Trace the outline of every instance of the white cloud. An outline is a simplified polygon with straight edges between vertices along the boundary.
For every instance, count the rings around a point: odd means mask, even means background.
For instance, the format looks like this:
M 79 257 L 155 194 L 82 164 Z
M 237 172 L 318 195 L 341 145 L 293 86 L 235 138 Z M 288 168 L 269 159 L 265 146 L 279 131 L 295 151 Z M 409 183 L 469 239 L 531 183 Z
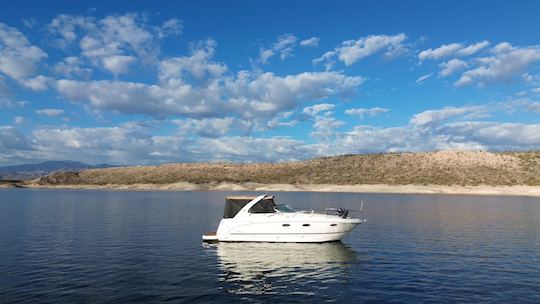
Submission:
M 100 20 L 98 30 L 90 32 L 82 38 L 80 43 L 82 54 L 95 62 L 100 62 L 103 68 L 116 75 L 125 73 L 129 71 L 128 67 L 136 58 L 130 54 L 136 55 L 144 60 L 152 57 L 156 47 L 153 43 L 154 41 L 152 35 L 149 31 L 139 24 L 138 16 L 134 14 L 129 14 L 122 16 L 110 16 Z
M 504 101 L 500 102 L 496 102 L 482 105 L 486 112 L 500 112 L 506 114 L 510 114 L 510 115 L 522 112 L 526 112 L 530 111 L 534 112 L 538 112 L 540 102 L 529 98 L 524 97 L 520 97 L 516 99 L 508 99 Z
M 528 83 L 535 86 L 540 85 L 540 74 L 531 74 L 527 72 L 520 76 Z
M 141 83 L 114 81 L 96 81 L 86 82 L 63 79 L 56 82 L 56 88 L 59 94 L 70 101 L 84 104 L 95 110 L 102 111 L 109 111 L 127 114 L 137 114 L 141 113 L 150 115 L 161 116 L 180 114 L 199 114 L 212 112 L 210 108 L 204 105 L 200 107 L 195 107 L 193 94 L 189 88 L 186 92 L 178 91 L 175 96 L 169 96 L 170 92 L 156 85 L 148 85 Z M 177 97 L 180 101 L 191 96 L 190 102 L 185 102 L 181 103 L 173 97 Z
M 36 110 L 35 112 L 40 115 L 45 115 L 51 117 L 57 117 L 63 115 L 65 111 L 62 109 L 52 109 L 48 108 L 50 109 L 44 109 Z
M 270 128 L 274 128 L 282 126 L 287 127 L 293 127 L 298 124 L 298 120 L 292 119 L 291 118 L 291 117 L 294 113 L 294 111 L 289 111 L 287 112 L 283 112 L 279 113 L 267 123 L 267 127 Z
M 293 50 L 296 46 L 298 42 L 298 38 L 291 34 L 285 34 L 278 37 L 274 43 L 271 48 L 264 49 L 264 48 L 260 50 L 259 61 L 264 64 L 268 63 L 268 61 L 273 55 L 279 54 L 282 61 L 292 56 Z
M 334 51 L 329 51 L 325 53 L 320 57 L 312 60 L 312 63 L 316 65 L 317 64 L 325 63 L 324 64 L 327 71 L 332 69 L 335 63 L 335 56 L 336 52 Z
M 6 158 L 7 154 L 15 153 L 15 154 L 19 151 L 26 151 L 32 149 L 30 141 L 16 128 L 12 126 L 0 126 L 0 151 L 3 151 L 0 154 L 0 159 Z
M 463 46 L 462 44 L 454 43 L 453 44 L 443 45 L 438 48 L 425 50 L 419 53 L 419 58 L 421 61 L 429 59 L 438 59 L 449 56 L 453 54 L 458 50 L 462 48 Z
M 447 57 L 454 56 L 461 56 L 459 57 L 469 56 L 482 50 L 491 44 L 487 41 L 483 41 L 478 43 L 465 46 L 460 43 L 455 43 L 443 45 L 438 48 L 425 50 L 420 52 L 418 56 L 419 60 L 422 61 L 431 59 L 436 60 Z
M 25 36 L 19 31 L 0 22 L 0 72 L 14 79 L 24 79 L 32 76 L 36 73 L 39 63 L 48 56 L 43 50 L 31 44 Z
M 345 125 L 330 115 L 315 115 L 311 135 L 319 141 L 312 144 L 307 141 L 285 137 L 267 137 L 233 136 L 220 130 L 230 128 L 237 123 L 233 118 L 217 119 L 197 119 L 174 121 L 180 128 L 171 134 L 158 136 L 152 135 L 154 128 L 159 126 L 158 122 L 139 123 L 132 122 L 113 127 L 73 128 L 46 128 L 33 130 L 29 139 L 12 126 L 0 127 L 0 163 L 7 163 L 14 159 L 73 159 L 93 163 L 142 164 L 170 161 L 210 161 L 221 160 L 254 162 L 263 161 L 282 161 L 340 154 L 389 151 L 425 151 L 451 149 L 500 150 L 515 150 L 538 149 L 540 145 L 540 124 L 511 123 L 486 121 L 488 111 L 505 111 L 507 106 L 515 104 L 533 111 L 538 110 L 538 102 L 518 100 L 504 103 L 436 109 L 418 113 L 412 117 L 409 124 L 389 128 L 359 125 L 343 132 L 339 130 Z M 207 129 L 207 133 L 196 134 Z M 290 113 L 282 116 L 291 117 Z
M 214 56 L 217 45 L 216 41 L 212 39 L 207 39 L 209 40 L 192 43 L 190 50 L 190 56 L 176 57 L 171 58 L 161 61 L 159 65 L 159 77 L 164 82 L 171 82 L 171 80 L 178 83 L 182 83 L 191 77 L 194 77 L 199 80 L 207 77 L 212 78 L 219 77 L 227 71 L 227 68 L 225 64 L 211 61 L 212 57 Z
M 310 158 L 316 154 L 316 145 L 310 145 L 298 140 L 287 137 L 278 137 L 258 138 L 246 136 L 226 136 L 218 138 L 206 137 L 196 137 L 188 140 L 181 134 L 175 134 L 158 136 L 152 135 L 149 125 L 135 122 L 131 122 L 113 127 L 73 128 L 49 128 L 37 129 L 32 132 L 30 141 L 15 128 L 10 126 L 0 126 L 0 163 L 7 164 L 13 159 L 22 160 L 45 159 L 60 160 L 71 159 L 95 164 L 99 163 L 126 164 L 134 165 L 141 164 L 153 164 L 161 162 L 173 162 L 212 161 L 221 160 L 249 162 L 266 161 L 274 161 Z
M 337 119 L 333 116 L 333 110 L 336 106 L 334 104 L 324 103 L 320 103 L 322 104 L 317 104 L 303 108 L 302 111 L 304 118 L 313 121 L 311 136 L 320 140 L 327 142 L 331 140 L 336 135 L 336 130 L 343 126 L 344 122 Z
M 196 159 L 205 160 L 227 160 L 247 162 L 276 161 L 284 161 L 309 158 L 315 155 L 317 150 L 316 145 L 309 145 L 302 141 L 286 137 L 278 137 L 262 138 L 239 136 L 234 137 L 225 137 L 217 139 L 204 138 L 198 141 L 196 147 L 191 147 L 190 151 Z
M 46 151 L 51 154 L 58 153 L 60 157 L 64 157 L 78 153 L 79 159 L 86 160 L 97 159 L 99 154 L 104 159 L 111 161 L 119 161 L 119 157 L 126 157 L 126 160 L 135 160 L 127 155 L 130 153 L 137 154 L 135 150 L 143 149 L 143 146 L 149 144 L 145 138 L 141 139 L 136 132 L 130 132 L 126 127 L 112 127 L 110 128 L 83 128 L 61 129 L 42 129 L 34 130 L 33 134 L 35 145 L 42 151 Z M 135 151 L 126 151 L 130 148 Z M 120 160 L 121 164 L 124 161 Z
M 322 112 L 325 112 L 331 110 L 335 107 L 335 105 L 326 103 L 321 103 L 323 104 L 316 104 L 312 106 L 305 107 L 302 111 L 305 114 L 312 116 L 314 116 Z
M 540 87 L 539 87 L 532 89 L 532 92 L 538 94 L 540 94 Z
M 131 82 L 111 81 L 100 81 L 84 82 L 64 79 L 56 82 L 56 89 L 62 96 L 70 101 L 87 104 L 90 108 L 101 111 L 111 111 L 126 114 L 145 114 L 157 116 L 182 115 L 194 117 L 213 116 L 222 116 L 228 111 L 245 118 L 254 118 L 271 117 L 277 113 L 293 109 L 305 101 L 322 100 L 335 95 L 349 95 L 364 81 L 359 77 L 349 77 L 337 72 L 310 72 L 282 77 L 277 76 L 272 73 L 254 74 L 244 71 L 234 76 L 214 79 L 199 85 L 186 84 L 180 79 L 171 79 L 165 80 L 162 86 Z
M 14 122 L 14 124 L 19 125 L 23 124 L 25 121 L 24 117 L 20 116 L 15 116 L 13 120 Z
M 474 54 L 489 46 L 490 45 L 489 41 L 484 41 L 474 44 L 472 44 L 457 51 L 456 55 L 461 56 L 469 56 Z
M 538 102 L 530 106 L 530 109 L 534 111 L 535 113 L 540 114 L 540 102 Z
M 313 130 L 311 133 L 311 135 L 324 141 L 328 141 L 332 139 L 335 135 L 337 129 L 338 129 L 344 125 L 343 121 L 338 120 L 332 116 L 325 115 L 325 116 L 320 115 L 315 117 L 315 121 L 313 125 Z
M 121 164 L 149 164 L 158 162 L 185 161 L 214 161 L 218 160 L 239 161 L 273 161 L 310 158 L 315 154 L 315 149 L 301 141 L 285 137 L 258 138 L 245 136 L 226 136 L 217 138 L 209 137 L 198 137 L 187 140 L 182 134 L 175 134 L 159 136 L 151 135 L 150 131 L 147 126 L 136 123 L 130 123 L 114 127 L 39 129 L 32 132 L 33 144 L 36 150 L 41 151 L 39 156 L 51 159 L 71 159 L 76 155 L 77 160 L 93 163 L 103 163 L 105 159 L 108 163 Z
M 269 59 L 274 55 L 274 51 L 271 49 L 261 49 L 260 52 L 259 58 L 260 62 L 264 64 L 268 63 Z
M 227 108 L 232 109 L 247 116 L 258 115 L 272 115 L 276 113 L 293 109 L 302 103 L 308 101 L 314 101 L 323 100 L 331 96 L 340 95 L 346 96 L 352 93 L 363 81 L 362 77 L 350 77 L 338 72 L 308 72 L 282 77 L 277 76 L 272 73 L 264 73 L 254 77 L 246 72 L 241 72 L 234 78 L 227 78 L 225 81 L 225 86 L 230 97 Z
M 231 117 L 225 118 L 216 118 L 194 119 L 187 119 L 183 120 L 177 119 L 170 121 L 178 126 L 180 131 L 183 133 L 194 133 L 200 136 L 205 137 L 221 137 L 228 133 L 231 129 L 235 123 L 235 119 Z
M 53 68 L 55 72 L 61 76 L 68 78 L 79 78 L 87 79 L 91 77 L 92 71 L 90 68 L 84 67 L 82 62 L 79 58 L 72 56 L 64 58 L 64 60 L 56 64 Z
M 300 45 L 304 47 L 318 47 L 318 46 L 320 39 L 319 37 L 313 37 L 308 39 L 300 41 Z
M 33 29 L 39 25 L 39 23 L 36 19 L 32 17 L 33 18 L 25 19 L 21 19 L 22 22 L 25 27 L 29 29 Z
M 112 55 L 114 56 L 103 57 L 103 67 L 110 72 L 116 76 L 120 74 L 127 74 L 130 70 L 130 65 L 137 59 L 132 56 L 116 55 Z
M 181 136 L 175 135 L 157 136 L 151 134 L 150 125 L 155 125 L 155 123 L 148 124 L 135 122 L 129 122 L 118 126 L 112 127 L 72 128 L 49 128 L 37 129 L 32 132 L 32 145 L 40 159 L 74 159 L 89 163 L 101 163 L 105 162 L 116 164 L 145 164 L 168 161 L 187 161 L 191 159 L 184 149 L 185 141 Z
M 68 56 L 59 62 L 48 64 L 56 76 L 44 74 L 37 69 L 47 54 L 33 45 L 16 29 L 0 24 L 0 61 L 21 60 L 21 65 L 0 64 L 0 108 L 23 107 L 27 102 L 15 102 L 9 87 L 14 79 L 24 87 L 38 91 L 53 87 L 60 97 L 95 113 L 142 114 L 160 118 L 147 124 L 129 123 L 111 127 L 78 128 L 74 127 L 39 127 L 29 134 L 10 126 L 0 127 L 0 162 L 5 163 L 12 159 L 56 159 L 78 157 L 82 162 L 153 163 L 163 161 L 225 160 L 244 161 L 266 161 L 302 159 L 331 154 L 384 151 L 428 150 L 449 148 L 500 149 L 519 149 L 540 148 L 538 124 L 486 122 L 490 114 L 497 111 L 510 115 L 521 110 L 540 113 L 540 103 L 530 100 L 428 110 L 415 114 L 406 125 L 389 128 L 357 125 L 350 128 L 334 116 L 334 101 L 352 95 L 365 80 L 361 77 L 348 75 L 341 71 L 307 72 L 288 75 L 263 71 L 257 68 L 232 72 L 225 63 L 214 60 L 218 44 L 212 39 L 191 43 L 189 54 L 161 57 L 159 49 L 162 38 L 182 33 L 182 23 L 174 18 L 157 27 L 149 25 L 143 14 L 126 14 L 98 18 L 60 15 L 49 26 Z M 540 46 L 514 47 L 505 42 L 481 53 L 483 57 L 462 59 L 487 49 L 488 41 L 468 45 L 449 45 L 424 53 L 423 60 L 447 58 L 440 65 L 439 77 L 445 77 L 465 71 L 455 85 L 485 84 L 497 81 L 509 81 L 516 77 L 530 79 L 529 88 L 537 87 L 533 76 L 523 73 L 540 60 Z M 374 35 L 344 42 L 314 61 L 330 65 L 340 60 L 348 66 L 375 54 L 391 57 L 406 51 L 406 35 Z M 268 62 L 273 56 L 285 59 L 292 56 L 295 47 L 317 47 L 319 37 L 302 40 L 290 34 L 280 36 L 268 49 L 261 50 L 260 62 Z M 295 139 L 288 137 L 249 137 L 271 128 L 290 127 L 299 124 L 311 124 L 310 139 Z M 145 64 L 144 71 L 158 71 L 157 82 L 121 81 L 118 76 L 126 74 Z M 388 112 L 385 108 L 349 108 L 344 113 L 362 118 Z M 53 117 L 65 115 L 64 109 L 38 109 L 36 113 Z M 92 66 L 98 67 L 115 77 L 101 77 L 92 81 Z M 23 124 L 25 117 L 12 115 L 8 123 Z M 432 77 L 433 73 L 418 78 L 418 84 Z M 178 126 L 171 131 L 170 122 Z
M 15 101 L 9 98 L 5 98 L 0 96 L 0 109 L 5 108 L 23 108 L 27 105 L 30 104 L 26 101 Z
M 375 108 L 355 108 L 347 109 L 344 114 L 356 116 L 362 119 L 365 115 L 369 115 L 369 116 L 373 117 L 380 114 L 388 112 L 390 109 L 378 107 L 373 107 Z
M 100 19 L 70 15 L 59 15 L 48 25 L 49 33 L 60 36 L 57 43 L 64 48 L 70 48 L 78 40 L 82 55 L 96 65 L 116 76 L 130 72 L 129 66 L 138 60 L 143 64 L 155 64 L 159 51 L 159 40 L 171 35 L 176 35 L 182 32 L 182 26 L 180 21 L 176 19 L 165 21 L 161 27 L 154 27 L 147 24 L 145 16 L 133 13 L 122 15 L 113 15 Z
M 501 43 L 493 48 L 492 53 L 493 55 L 489 57 L 482 57 L 476 59 L 478 66 L 474 68 L 464 72 L 458 80 L 454 83 L 457 87 L 476 84 L 483 86 L 490 83 L 499 82 L 508 82 L 513 80 L 524 73 L 524 71 L 534 63 L 540 61 L 540 46 L 532 46 L 523 48 L 511 46 L 509 43 Z
M 439 77 L 447 77 L 459 71 L 465 70 L 458 79 L 454 83 L 455 86 L 460 87 L 470 85 L 476 85 L 480 87 L 490 84 L 500 82 L 504 82 L 508 83 L 523 79 L 533 84 L 535 77 L 526 72 L 535 63 L 540 62 L 540 46 L 535 45 L 526 47 L 515 47 L 505 42 L 496 45 L 485 52 L 489 56 L 477 57 L 468 59 L 467 61 L 455 58 L 440 64 Z M 429 59 L 435 60 L 450 57 L 465 57 L 473 55 L 487 48 L 491 44 L 487 41 L 484 41 L 466 46 L 460 43 L 447 44 L 435 49 L 429 49 L 419 53 L 420 62 Z
M 458 140 L 461 138 L 465 138 L 470 141 L 480 144 L 492 150 L 534 149 L 538 149 L 540 145 L 540 124 L 503 123 L 487 122 L 466 121 L 462 122 L 457 122 L 445 125 L 438 132 L 450 134 L 453 140 Z
M 5 78 L 0 75 L 0 97 L 3 97 L 8 96 L 12 94 L 11 90 L 5 82 Z
M 295 46 L 298 40 L 299 39 L 295 36 L 291 34 L 287 34 L 279 37 L 278 38 L 274 46 L 274 50 L 278 51 L 280 54 L 280 59 L 283 60 L 287 58 L 292 56 L 293 47 Z
M 335 57 L 349 66 L 355 63 L 359 60 L 379 52 L 384 52 L 384 56 L 393 57 L 406 51 L 406 47 L 403 43 L 408 37 L 402 33 L 400 34 L 391 36 L 387 35 L 372 35 L 360 38 L 357 40 L 350 40 L 342 42 L 341 44 L 332 51 L 327 52 L 319 58 L 312 60 L 314 64 L 325 62 L 331 66 L 332 61 Z
M 216 42 L 210 39 L 192 45 L 190 56 L 170 58 L 161 62 L 159 72 L 160 85 L 150 86 L 139 84 L 128 85 L 138 92 L 134 93 L 136 101 L 131 105 L 128 98 L 119 106 L 120 98 L 113 98 L 106 96 L 94 96 L 91 100 L 95 107 L 110 107 L 113 102 L 118 104 L 112 107 L 118 112 L 143 113 L 154 115 L 172 115 L 177 114 L 191 116 L 196 119 L 205 116 L 223 117 L 226 112 L 249 120 L 271 119 L 278 113 L 289 111 L 299 106 L 304 102 L 323 100 L 332 96 L 345 97 L 352 94 L 364 80 L 357 76 L 351 77 L 339 72 L 307 72 L 294 75 L 278 76 L 270 72 L 254 71 L 241 71 L 235 74 L 225 73 L 229 70 L 224 63 L 212 61 L 215 52 Z M 99 91 L 99 95 L 107 95 L 116 90 L 100 90 L 96 88 L 91 91 Z M 123 88 L 118 88 L 125 95 L 132 96 Z M 126 83 L 116 83 L 120 87 L 125 87 Z M 97 86 L 110 86 L 106 83 L 101 83 Z M 79 89 L 69 91 L 78 94 Z
M 162 38 L 169 36 L 173 36 L 182 34 L 183 28 L 182 21 L 176 18 L 172 18 L 172 19 L 167 20 L 163 23 L 161 27 L 156 29 L 161 39 Z
M 47 26 L 49 33 L 61 36 L 55 41 L 59 46 L 63 48 L 67 48 L 71 46 L 82 33 L 78 32 L 89 31 L 93 31 L 97 30 L 97 26 L 95 22 L 94 18 L 81 16 L 60 14 L 53 19 Z
M 45 91 L 48 87 L 48 85 L 51 80 L 50 78 L 42 75 L 41 75 L 28 79 L 23 79 L 19 81 L 21 85 L 35 91 Z
M 429 73 L 429 74 L 424 75 L 418 78 L 415 82 L 417 84 L 421 84 L 428 79 L 433 75 L 433 73 Z
M 427 110 L 416 114 L 411 118 L 410 123 L 416 126 L 422 126 L 439 124 L 444 121 L 450 118 L 465 115 L 466 118 L 475 118 L 486 117 L 487 112 L 496 108 L 480 105 L 478 106 L 449 107 L 441 109 L 433 110 Z
M 355 126 L 350 131 L 336 135 L 335 141 L 331 143 L 331 150 L 325 151 L 336 154 L 375 152 L 426 151 L 454 149 L 492 150 L 496 151 L 538 149 L 540 146 L 540 124 L 504 123 L 477 120 L 488 117 L 487 113 L 491 111 L 505 111 L 505 103 L 473 106 L 455 107 L 424 111 L 413 116 L 408 125 L 386 128 L 371 126 Z M 534 106 L 534 103 L 521 103 Z
M 364 126 L 360 125 L 352 128 L 353 129 L 340 135 L 332 145 L 333 154 L 340 154 L 378 152 L 390 152 L 409 151 L 430 150 L 434 150 L 432 139 L 412 130 L 411 126 L 392 127 L 386 128 L 371 126 Z
M 451 75 L 458 71 L 468 68 L 469 66 L 466 62 L 458 59 L 452 59 L 447 62 L 439 64 L 439 66 L 441 69 L 439 73 L 440 78 L 441 77 L 446 77 Z

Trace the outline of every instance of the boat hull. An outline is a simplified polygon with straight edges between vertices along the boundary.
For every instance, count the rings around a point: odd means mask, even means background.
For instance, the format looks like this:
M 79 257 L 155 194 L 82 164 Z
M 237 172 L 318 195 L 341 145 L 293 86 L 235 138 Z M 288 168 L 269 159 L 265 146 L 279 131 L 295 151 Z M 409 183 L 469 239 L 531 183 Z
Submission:
M 358 225 L 364 220 L 350 218 L 345 219 L 335 216 L 323 215 L 297 214 L 295 215 L 254 215 L 241 220 L 237 219 L 223 219 L 220 223 L 215 239 L 221 242 L 256 242 L 311 243 L 318 243 L 338 241 L 342 239 Z
M 306 234 L 271 234 L 273 233 L 265 234 L 252 234 L 232 235 L 220 238 L 218 237 L 217 241 L 222 242 L 260 242 L 283 243 L 317 243 L 332 242 L 339 241 L 346 236 L 350 232 L 344 232 L 342 233 L 328 233 Z

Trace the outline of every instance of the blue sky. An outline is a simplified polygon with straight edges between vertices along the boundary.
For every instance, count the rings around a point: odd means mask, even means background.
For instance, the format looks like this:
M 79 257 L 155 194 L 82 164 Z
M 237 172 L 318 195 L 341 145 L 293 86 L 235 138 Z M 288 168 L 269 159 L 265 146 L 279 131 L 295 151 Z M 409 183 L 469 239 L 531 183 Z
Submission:
M 92 163 L 130 164 L 154 164 L 166 162 L 221 161 L 283 161 L 331 155 L 393 151 L 426 151 L 452 149 L 497 151 L 540 149 L 540 38 L 539 1 L 475 1 L 294 1 L 196 1 L 132 1 L 128 2 L 18 1 L 3 5 L 0 15 L 0 166 L 46 160 L 74 160 Z

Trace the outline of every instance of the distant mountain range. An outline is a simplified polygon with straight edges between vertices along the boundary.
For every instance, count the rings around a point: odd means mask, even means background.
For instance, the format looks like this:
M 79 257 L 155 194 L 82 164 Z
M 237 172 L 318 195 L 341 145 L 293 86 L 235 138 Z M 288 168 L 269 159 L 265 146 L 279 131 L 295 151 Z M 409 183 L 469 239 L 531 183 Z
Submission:
M 93 165 L 72 161 L 46 161 L 40 163 L 9 166 L 0 167 L 0 180 L 27 180 L 37 178 L 56 171 L 77 171 L 85 169 L 104 168 L 114 167 L 106 164 Z

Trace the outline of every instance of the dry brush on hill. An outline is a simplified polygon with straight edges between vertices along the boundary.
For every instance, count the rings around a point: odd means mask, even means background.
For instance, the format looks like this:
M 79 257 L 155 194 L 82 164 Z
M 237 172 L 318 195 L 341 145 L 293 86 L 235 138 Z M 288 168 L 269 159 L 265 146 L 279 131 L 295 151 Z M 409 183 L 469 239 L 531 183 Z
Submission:
M 536 186 L 540 185 L 540 151 L 530 152 L 515 152 L 495 153 L 476 151 L 440 151 L 436 152 L 402 153 L 389 153 L 335 156 L 295 162 L 242 164 L 221 162 L 217 163 L 182 163 L 153 166 L 122 167 L 84 170 L 77 172 L 56 172 L 41 178 L 35 182 L 42 185 L 117 185 L 146 184 L 167 184 L 185 182 L 198 184 L 211 183 L 249 183 L 288 184 L 334 184 L 338 185 L 377 184 L 403 185 L 410 184 L 457 185 L 529 185 Z

